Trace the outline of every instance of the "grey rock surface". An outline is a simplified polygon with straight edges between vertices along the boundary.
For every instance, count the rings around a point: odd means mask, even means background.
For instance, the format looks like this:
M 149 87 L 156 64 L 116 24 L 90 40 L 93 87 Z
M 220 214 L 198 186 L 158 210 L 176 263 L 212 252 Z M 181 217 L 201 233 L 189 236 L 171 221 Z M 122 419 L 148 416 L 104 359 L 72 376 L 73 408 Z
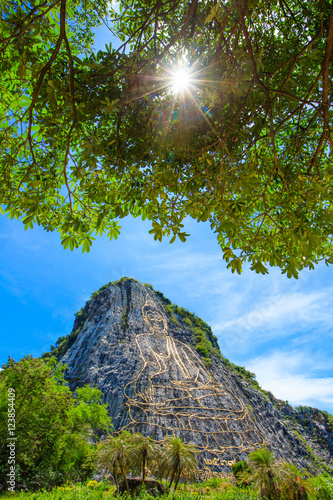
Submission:
M 313 438 L 313 456 L 308 452 L 306 440 L 310 438 L 301 425 L 279 409 L 275 399 L 271 400 L 228 366 L 220 355 L 211 356 L 211 366 L 207 366 L 195 348 L 196 342 L 193 329 L 182 321 L 181 317 L 169 314 L 163 297 L 148 287 L 132 279 L 123 279 L 101 290 L 86 306 L 84 319 L 77 318 L 73 331 L 80 324 L 80 330 L 74 343 L 61 360 L 68 365 L 66 375 L 72 390 L 87 384 L 95 384 L 102 392 L 116 431 L 125 429 L 151 436 L 159 442 L 171 435 L 179 436 L 186 442 L 193 443 L 198 451 L 201 479 L 228 472 L 232 464 L 247 457 L 248 453 L 265 444 L 280 458 L 310 469 L 319 468 L 322 462 L 333 467 L 333 443 L 328 438 L 323 450 Z

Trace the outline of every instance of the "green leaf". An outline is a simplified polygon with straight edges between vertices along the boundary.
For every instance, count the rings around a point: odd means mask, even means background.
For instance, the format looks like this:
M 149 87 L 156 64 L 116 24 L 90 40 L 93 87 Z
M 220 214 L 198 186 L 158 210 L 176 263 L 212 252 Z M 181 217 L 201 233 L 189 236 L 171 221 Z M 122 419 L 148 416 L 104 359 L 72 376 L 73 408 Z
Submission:
M 35 214 L 31 215 L 30 215 L 24 218 L 22 222 L 26 225 L 30 223 L 30 222 L 34 220 L 35 216 Z
M 108 233 L 108 238 L 109 236 L 110 240 L 115 239 L 117 239 L 120 233 L 121 227 L 116 223 L 118 222 L 112 221 L 111 223 L 111 227 Z
M 189 236 L 190 236 L 190 235 L 184 232 L 178 232 L 177 235 L 182 242 L 186 242 L 186 238 Z
M 228 263 L 231 259 L 235 259 L 236 257 L 236 255 L 235 255 L 230 247 L 225 247 L 227 248 L 223 248 L 223 259 Z
M 90 252 L 91 244 L 92 246 L 92 241 L 90 239 L 86 238 L 85 238 L 82 243 L 82 253 L 89 252 Z
M 240 258 L 235 258 L 237 259 L 233 259 L 227 266 L 228 269 L 231 269 L 232 273 L 238 272 L 239 276 L 242 272 L 242 262 Z
M 78 243 L 77 239 L 73 236 L 71 236 L 69 242 L 69 247 L 71 251 L 78 247 Z
M 256 261 L 251 267 L 250 269 L 255 271 L 258 274 L 264 274 L 262 275 L 268 274 L 268 269 L 265 267 L 261 261 Z
M 69 236 L 71 235 L 67 236 L 61 240 L 61 244 L 64 246 L 64 250 L 65 249 L 69 248 L 71 236 Z

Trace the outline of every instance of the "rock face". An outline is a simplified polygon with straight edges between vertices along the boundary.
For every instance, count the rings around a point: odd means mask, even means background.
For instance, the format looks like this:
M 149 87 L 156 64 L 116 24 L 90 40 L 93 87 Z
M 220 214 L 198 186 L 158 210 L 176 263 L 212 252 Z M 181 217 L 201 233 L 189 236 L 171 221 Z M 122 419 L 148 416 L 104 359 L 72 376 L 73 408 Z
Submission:
M 77 316 L 71 337 L 75 341 L 60 361 L 68 365 L 66 376 L 73 390 L 86 384 L 95 384 L 103 392 L 114 427 L 118 431 L 125 429 L 151 436 L 159 442 L 173 434 L 195 445 L 200 463 L 199 478 L 203 479 L 230 471 L 231 464 L 244 459 L 254 449 L 266 444 L 277 456 L 310 469 L 333 466 L 333 438 L 328 429 L 322 430 L 325 435 L 325 446 L 307 450 L 304 427 L 287 413 L 279 410 L 277 400 L 270 398 L 231 368 L 229 363 L 220 355 L 217 344 L 208 327 L 199 319 L 204 326 L 200 328 L 173 311 L 168 300 L 159 293 L 132 279 L 122 279 L 94 294 L 92 299 Z

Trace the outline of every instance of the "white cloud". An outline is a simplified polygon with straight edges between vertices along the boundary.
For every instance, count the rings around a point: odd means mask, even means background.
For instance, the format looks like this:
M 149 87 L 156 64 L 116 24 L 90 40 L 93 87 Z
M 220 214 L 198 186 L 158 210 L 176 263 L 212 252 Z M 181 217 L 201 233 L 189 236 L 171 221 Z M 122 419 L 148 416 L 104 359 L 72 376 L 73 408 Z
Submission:
M 333 295 L 331 287 L 311 290 L 304 286 L 299 291 L 294 283 L 285 283 L 281 280 L 279 290 L 275 289 L 273 295 L 266 286 L 250 288 L 248 293 L 234 293 L 230 304 L 215 312 L 212 324 L 213 331 L 218 335 L 223 343 L 231 353 L 240 350 L 244 353 L 253 349 L 254 345 L 261 346 L 268 342 L 281 342 L 282 337 L 284 343 L 289 342 L 306 345 L 315 341 L 319 330 L 321 337 L 332 336 L 333 310 Z
M 320 377 L 316 372 L 324 369 L 329 362 L 328 358 L 323 358 L 323 367 L 321 361 L 320 354 L 311 354 L 306 352 L 298 351 L 289 352 L 275 351 L 269 355 L 258 357 L 247 364 L 247 368 L 256 374 L 259 383 L 263 389 L 271 391 L 276 398 L 289 401 L 291 405 L 306 405 L 320 407 L 324 407 L 333 410 L 333 377 Z
M 297 321 L 301 320 L 312 321 L 316 320 L 321 309 L 321 306 L 325 293 L 293 293 L 276 296 L 271 296 L 263 300 L 260 304 L 256 305 L 251 311 L 231 321 L 227 322 L 224 326 L 226 328 L 234 327 L 240 324 L 247 323 L 253 328 L 264 326 L 267 322 L 271 326 L 275 326 L 290 320 L 291 315 Z
M 217 259 L 215 255 L 206 255 L 202 253 L 198 252 L 193 252 L 189 254 L 186 250 L 180 249 L 179 248 L 171 252 L 165 253 L 164 255 L 158 254 L 152 255 L 149 257 L 155 261 L 155 267 L 159 269 L 163 269 L 166 271 L 187 273 L 191 272 L 193 276 L 193 268 L 198 269 L 204 269 L 212 265 L 216 264 Z M 170 253 L 172 254 L 172 258 L 170 260 Z
M 251 310 L 230 321 L 223 323 L 220 327 L 224 329 L 233 328 L 246 325 L 248 329 L 254 329 L 266 327 L 267 325 L 271 328 L 280 328 L 284 323 L 297 322 L 313 322 L 325 320 L 332 317 L 332 313 L 326 310 L 326 303 L 328 298 L 332 297 L 332 290 L 322 292 L 286 293 L 282 295 L 259 297 L 257 304 L 255 300 Z

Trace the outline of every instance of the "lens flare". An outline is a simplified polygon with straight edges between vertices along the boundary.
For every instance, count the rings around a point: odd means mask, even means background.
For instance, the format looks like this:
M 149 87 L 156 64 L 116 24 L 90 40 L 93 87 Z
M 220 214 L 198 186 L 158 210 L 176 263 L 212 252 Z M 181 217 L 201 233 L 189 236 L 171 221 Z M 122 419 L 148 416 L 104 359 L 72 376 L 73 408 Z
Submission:
M 186 90 L 190 85 L 190 76 L 188 71 L 184 69 L 179 69 L 174 72 L 174 73 L 172 77 L 172 85 L 175 92 L 178 92 Z

